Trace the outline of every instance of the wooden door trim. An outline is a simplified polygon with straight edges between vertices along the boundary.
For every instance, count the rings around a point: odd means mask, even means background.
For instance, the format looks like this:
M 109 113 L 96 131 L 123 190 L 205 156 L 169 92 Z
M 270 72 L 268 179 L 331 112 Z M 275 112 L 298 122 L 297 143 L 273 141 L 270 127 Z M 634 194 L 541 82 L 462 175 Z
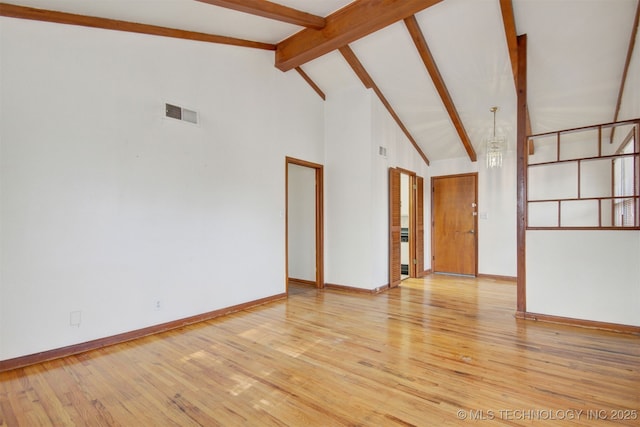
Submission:
M 416 193 L 413 188 L 416 184 L 417 174 L 412 171 L 398 167 L 394 168 L 402 174 L 409 176 L 409 237 L 409 267 L 408 271 L 410 279 L 420 277 L 421 272 L 417 271 L 413 260 L 417 259 L 416 254 Z
M 388 256 L 388 286 L 391 288 L 399 286 L 401 279 L 401 270 L 400 266 L 401 262 L 401 209 L 400 205 L 401 199 L 401 172 L 396 168 L 389 168 L 388 173 L 388 240 L 388 247 L 389 251 Z M 393 213 L 397 213 L 397 223 L 393 221 L 396 216 Z M 394 188 L 397 184 L 397 193 L 394 192 Z
M 416 278 L 420 278 L 424 276 L 424 257 L 425 259 L 424 243 L 424 178 L 416 175 L 411 178 L 412 194 L 414 204 L 411 208 L 411 212 L 413 217 L 412 222 L 412 228 L 410 231 L 410 247 L 413 251 L 412 264 L 414 259 L 417 260 L 413 270 L 409 271 L 414 273 L 409 277 Z M 421 227 L 419 227 L 420 221 L 421 217 Z M 422 246 L 420 250 L 418 248 Z
M 409 183 L 410 187 L 409 196 L 409 220 L 410 224 L 409 231 L 409 278 L 419 278 L 425 276 L 424 265 L 424 260 L 416 265 L 412 261 L 417 258 L 417 229 L 417 194 L 413 187 L 417 186 L 417 182 L 419 177 L 416 172 L 398 167 L 390 167 L 388 172 L 395 171 L 409 176 Z M 391 231 L 392 225 L 391 220 L 392 210 L 391 201 L 389 198 L 389 258 L 388 262 L 389 268 L 389 287 L 396 287 L 400 282 L 392 280 L 392 266 L 394 262 L 392 251 L 392 235 Z M 422 198 L 423 210 L 424 215 L 424 196 Z M 389 197 L 391 197 L 391 188 L 389 188 Z M 424 186 L 424 177 L 422 179 Z M 424 243 L 424 234 L 423 236 L 423 245 Z M 423 220 L 423 228 L 424 226 L 424 218 Z M 423 252 L 423 259 L 424 257 L 424 249 Z
M 285 289 L 288 294 L 288 266 L 289 256 L 288 239 L 289 233 L 288 229 L 289 185 L 289 165 L 295 165 L 315 169 L 315 228 L 316 260 L 316 277 L 315 284 L 317 288 L 324 288 L 324 190 L 324 180 L 323 165 L 287 156 L 285 164 Z
M 435 210 L 435 205 L 433 196 L 434 182 L 439 179 L 443 179 L 463 177 L 473 176 L 475 178 L 474 193 L 475 204 L 478 205 L 478 172 L 472 172 L 470 173 L 465 173 L 448 175 L 432 176 L 430 183 L 431 216 L 431 254 L 432 258 L 431 263 L 431 271 L 436 272 L 434 267 L 433 258 L 435 256 L 434 247 L 434 242 L 435 238 L 434 234 Z M 474 228 L 475 252 L 474 250 L 475 261 L 474 276 L 478 277 L 478 243 L 479 239 L 478 224 L 478 216 L 475 214 L 474 221 Z
M 409 233 L 408 237 L 409 241 L 409 267 L 408 272 L 410 278 L 416 278 L 417 276 L 416 264 L 413 261 L 417 259 L 416 254 L 416 191 L 413 186 L 417 185 L 415 173 L 410 174 L 405 172 L 401 172 L 409 175 Z
M 410 170 L 398 167 L 396 167 L 392 169 L 394 169 L 398 171 L 407 175 L 414 176 L 414 177 L 417 176 L 416 172 L 414 172 Z

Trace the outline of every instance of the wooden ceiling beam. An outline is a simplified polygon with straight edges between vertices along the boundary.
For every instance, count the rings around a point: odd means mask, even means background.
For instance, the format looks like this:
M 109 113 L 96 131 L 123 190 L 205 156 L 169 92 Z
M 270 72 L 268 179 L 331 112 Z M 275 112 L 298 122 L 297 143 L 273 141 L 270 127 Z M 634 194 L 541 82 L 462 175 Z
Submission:
M 183 39 L 213 43 L 269 50 L 275 50 L 276 46 L 272 44 L 258 42 L 223 36 L 164 27 L 110 19 L 69 13 L 21 6 L 4 3 L 0 3 L 0 16 L 56 23 L 127 32 Z
M 619 117 L 620 110 L 629 68 L 634 48 L 640 22 L 640 0 L 638 0 L 636 11 L 628 48 L 620 86 L 615 109 L 613 122 L 617 122 Z M 610 143 L 613 143 L 614 139 L 615 127 L 612 127 L 612 130 L 610 138 Z
M 307 28 L 277 44 L 275 66 L 282 71 L 287 71 L 349 44 L 365 36 L 390 25 L 442 1 L 443 0 L 356 0 L 345 7 L 326 17 L 326 26 L 321 30 Z
M 506 40 L 508 48 L 514 81 L 514 84 L 517 88 L 518 64 L 518 48 L 517 33 L 512 0 L 500 0 L 500 5 Z M 525 114 L 526 118 L 526 131 L 527 135 L 531 135 L 531 126 L 529 110 L 527 105 Z M 528 151 L 529 155 L 533 155 L 535 152 L 534 140 L 529 140 L 528 145 Z
M 363 65 L 357 57 L 349 45 L 342 47 L 339 50 L 342 55 L 346 60 L 365 87 L 365 88 L 370 89 L 376 87 L 375 83 Z
M 473 162 L 477 161 L 477 156 L 474 148 L 466 131 L 444 81 L 440 73 L 415 16 L 411 16 L 404 19 L 405 24 L 412 38 L 428 72 L 456 130 L 465 149 L 471 161 Z
M 511 66 L 515 84 L 518 74 L 518 50 L 517 33 L 513 8 L 512 0 L 500 0 L 500 5 L 502 16 L 503 25 L 505 30 L 505 35 L 509 54 L 511 63 Z
M 209 4 L 276 20 L 292 24 L 319 30 L 325 27 L 326 23 L 325 18 L 292 8 L 265 0 L 198 0 L 198 1 Z
M 326 96 L 325 94 L 320 88 L 308 75 L 301 67 L 296 67 L 295 69 L 298 73 L 311 87 L 323 100 L 326 100 Z
M 372 89 L 376 94 L 389 113 L 427 165 L 430 165 L 430 161 L 424 153 L 390 104 L 357 57 L 351 48 L 347 45 L 339 48 L 340 52 L 359 78 L 363 84 L 368 89 Z

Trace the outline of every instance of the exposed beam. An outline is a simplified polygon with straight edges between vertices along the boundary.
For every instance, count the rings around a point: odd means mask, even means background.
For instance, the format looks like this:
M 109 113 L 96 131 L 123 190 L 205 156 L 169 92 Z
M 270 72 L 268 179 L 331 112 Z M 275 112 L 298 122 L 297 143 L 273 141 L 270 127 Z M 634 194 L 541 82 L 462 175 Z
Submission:
M 375 83 L 363 65 L 359 60 L 349 45 L 342 47 L 339 50 L 342 55 L 347 61 L 353 70 L 367 89 L 372 89 L 376 87 Z
M 325 18 L 275 3 L 265 0 L 198 0 L 198 1 L 259 16 L 314 29 L 323 29 L 326 23 Z
M 319 87 L 300 67 L 296 67 L 295 69 L 302 77 L 313 89 L 323 100 L 326 100 L 326 96 L 322 90 Z
M 21 6 L 4 3 L 0 3 L 0 16 L 80 26 L 159 36 L 238 46 L 268 50 L 275 50 L 276 45 L 222 36 L 209 34 L 131 22 L 62 12 Z
M 442 1 L 443 0 L 356 0 L 345 7 L 330 15 L 326 19 L 326 26 L 322 31 L 308 28 L 282 41 L 277 45 L 275 66 L 283 71 L 287 71 L 342 47 L 365 36 L 403 19 Z
M 500 0 L 500 5 L 506 40 L 508 48 L 514 81 L 514 84 L 517 88 L 518 64 L 518 48 L 517 33 L 512 0 Z M 527 135 L 531 135 L 531 127 L 529 110 L 527 106 L 526 115 L 526 128 Z M 534 140 L 528 140 L 528 149 L 529 155 L 533 155 L 535 152 Z
M 622 77 L 615 110 L 613 122 L 617 122 L 618 120 L 620 110 L 629 68 L 635 45 L 635 42 L 637 35 L 640 18 L 640 0 L 638 0 L 635 16 L 630 39 L 626 58 Z M 611 132 L 610 143 L 613 143 L 614 139 L 615 127 L 613 127 Z
M 529 111 L 527 105 L 525 113 L 525 120 L 526 124 L 525 127 L 526 135 L 532 135 L 532 134 Z M 527 143 L 528 155 L 530 156 L 535 154 L 535 143 L 533 139 L 529 139 Z
M 360 79 L 365 87 L 373 90 L 392 117 L 427 165 L 430 165 L 429 160 L 419 146 L 388 101 L 384 96 L 355 54 L 349 46 L 344 46 L 339 49 L 340 52 Z
M 502 15 L 502 19 L 505 31 L 506 40 L 508 48 L 514 80 L 514 85 L 517 80 L 518 72 L 518 51 L 517 32 L 515 22 L 512 0 L 500 0 L 500 6 Z
M 518 74 L 516 79 L 517 107 L 517 179 L 516 183 L 517 197 L 517 297 L 516 308 L 518 316 L 523 316 L 526 312 L 526 244 L 527 202 L 527 164 L 528 158 L 527 154 L 525 125 L 527 106 L 527 38 L 526 34 L 517 37 L 518 45 Z
M 424 63 L 437 91 L 438 92 L 464 147 L 471 161 L 473 162 L 477 161 L 477 156 L 473 146 L 468 136 L 444 81 L 440 73 L 415 16 L 409 16 L 404 21 L 409 32 Z

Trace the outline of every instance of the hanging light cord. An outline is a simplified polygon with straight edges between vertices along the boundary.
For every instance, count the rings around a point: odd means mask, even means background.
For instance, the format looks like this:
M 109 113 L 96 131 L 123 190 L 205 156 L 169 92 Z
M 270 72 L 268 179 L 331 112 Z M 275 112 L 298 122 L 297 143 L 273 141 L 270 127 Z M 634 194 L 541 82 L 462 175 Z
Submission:
M 495 106 L 490 109 L 490 110 L 493 114 L 493 137 L 495 140 L 496 132 L 496 112 L 498 109 L 499 108 Z

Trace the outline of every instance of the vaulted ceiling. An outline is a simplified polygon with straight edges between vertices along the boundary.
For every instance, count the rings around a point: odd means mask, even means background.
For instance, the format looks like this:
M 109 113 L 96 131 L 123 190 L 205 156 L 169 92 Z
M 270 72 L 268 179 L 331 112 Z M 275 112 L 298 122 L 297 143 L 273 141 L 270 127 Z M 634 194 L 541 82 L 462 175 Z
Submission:
M 275 3 L 263 0 L 120 0 L 84 1 L 62 0 L 11 0 L 0 4 L 0 15 L 163 35 L 213 42 L 237 44 L 246 48 L 274 50 L 274 66 L 285 72 L 296 72 L 309 81 L 309 90 L 327 97 L 351 85 L 362 84 L 374 91 L 424 158 L 429 161 L 460 157 L 475 161 L 483 152 L 482 139 L 493 126 L 492 106 L 498 106 L 497 127 L 508 136 L 509 145 L 514 149 L 516 132 L 516 96 L 513 67 L 515 36 L 526 33 L 528 42 L 528 106 L 532 133 L 538 133 L 634 118 L 624 116 L 638 112 L 620 109 L 620 99 L 639 99 L 640 95 L 624 84 L 635 73 L 640 73 L 640 43 L 634 43 L 637 37 L 639 0 L 279 0 Z

